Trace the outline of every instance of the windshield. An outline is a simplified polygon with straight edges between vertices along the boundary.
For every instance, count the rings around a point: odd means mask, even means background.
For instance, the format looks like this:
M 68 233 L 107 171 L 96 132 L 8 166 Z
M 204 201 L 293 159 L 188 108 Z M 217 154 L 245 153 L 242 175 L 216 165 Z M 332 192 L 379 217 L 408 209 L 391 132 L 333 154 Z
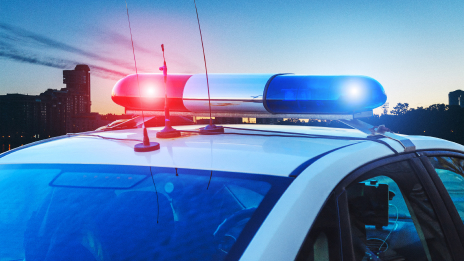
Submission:
M 241 255 L 263 221 L 282 193 L 291 182 L 292 178 L 213 171 L 133 166 L 99 165 L 0 165 L 0 252 L 1 260 L 223 260 L 226 256 L 236 258 Z

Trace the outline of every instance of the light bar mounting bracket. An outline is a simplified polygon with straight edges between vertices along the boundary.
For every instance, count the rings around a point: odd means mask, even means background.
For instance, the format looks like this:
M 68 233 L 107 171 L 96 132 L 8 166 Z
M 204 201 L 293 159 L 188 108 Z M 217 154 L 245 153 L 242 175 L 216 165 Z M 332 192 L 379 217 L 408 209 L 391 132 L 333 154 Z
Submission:
M 416 150 L 416 147 L 412 141 L 406 137 L 398 135 L 392 132 L 388 131 L 384 131 L 378 132 L 378 128 L 357 119 L 346 120 L 344 119 L 340 119 L 338 120 L 346 125 L 358 130 L 368 135 L 368 137 L 381 137 L 390 139 L 395 141 L 401 144 L 404 149 L 404 152 L 411 152 Z

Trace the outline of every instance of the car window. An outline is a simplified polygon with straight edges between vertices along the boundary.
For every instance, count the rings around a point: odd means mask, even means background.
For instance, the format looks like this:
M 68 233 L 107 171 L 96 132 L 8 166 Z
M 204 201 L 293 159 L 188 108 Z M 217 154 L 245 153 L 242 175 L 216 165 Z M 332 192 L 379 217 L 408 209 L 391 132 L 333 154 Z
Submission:
M 357 260 L 451 260 L 450 253 L 440 225 L 438 221 L 427 194 L 408 161 L 402 161 L 381 166 L 366 173 L 358 181 L 351 184 L 347 187 L 348 202 L 354 253 Z
M 339 242 L 340 238 L 340 234 L 336 202 L 333 195 L 331 195 L 320 212 L 311 228 L 310 232 L 300 250 L 296 260 L 307 261 L 333 261 L 340 260 L 340 246 Z
M 373 178 L 354 184 L 347 188 L 349 204 L 351 227 L 354 249 L 357 260 L 370 259 L 374 256 L 383 259 L 391 258 L 396 256 L 403 257 L 407 260 L 412 260 L 411 256 L 419 260 L 425 260 L 426 254 L 420 238 L 410 214 L 403 196 L 396 183 L 391 179 L 385 176 L 378 176 Z M 409 253 L 415 253 L 413 256 Z
M 0 247 L 0 260 L 93 260 L 97 261 L 118 260 L 223 260 L 238 242 L 244 242 L 244 238 L 251 239 L 263 220 L 290 182 L 292 178 L 199 170 L 128 166 L 90 165 L 39 165 L 0 165 L 0 241 L 4 243 Z
M 402 161 L 381 166 L 367 172 L 348 185 L 342 194 L 335 196 L 335 193 L 331 195 L 318 215 L 299 253 L 297 260 L 342 260 L 343 255 L 349 255 L 340 251 L 343 245 L 349 245 L 356 261 L 373 260 L 423 260 L 432 261 L 451 260 L 450 252 L 440 225 L 427 195 L 408 161 Z M 351 242 L 346 242 L 347 238 L 342 235 L 344 221 L 340 218 L 349 219 L 349 237 Z M 347 205 L 348 214 L 343 215 L 343 204 Z M 346 195 L 346 204 L 342 202 L 342 195 Z
M 435 170 L 449 194 L 461 218 L 464 223 L 464 160 L 459 158 L 453 157 L 446 157 L 443 156 L 439 157 L 429 157 L 429 159 L 435 169 Z

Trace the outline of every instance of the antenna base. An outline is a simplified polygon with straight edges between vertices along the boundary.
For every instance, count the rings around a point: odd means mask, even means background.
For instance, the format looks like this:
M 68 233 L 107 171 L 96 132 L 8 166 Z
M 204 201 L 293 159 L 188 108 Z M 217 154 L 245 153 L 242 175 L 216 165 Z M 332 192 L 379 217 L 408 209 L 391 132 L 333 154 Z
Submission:
M 213 124 L 210 124 L 204 127 L 199 129 L 201 135 L 211 135 L 224 133 L 224 127 L 222 126 L 217 126 Z
M 134 151 L 137 152 L 148 152 L 158 150 L 160 149 L 160 144 L 156 142 L 149 142 L 149 145 L 145 145 L 144 143 L 139 143 L 134 146 Z
M 169 126 L 166 126 L 164 129 L 156 133 L 156 137 L 159 138 L 176 138 L 181 136 L 181 133 L 175 129 Z

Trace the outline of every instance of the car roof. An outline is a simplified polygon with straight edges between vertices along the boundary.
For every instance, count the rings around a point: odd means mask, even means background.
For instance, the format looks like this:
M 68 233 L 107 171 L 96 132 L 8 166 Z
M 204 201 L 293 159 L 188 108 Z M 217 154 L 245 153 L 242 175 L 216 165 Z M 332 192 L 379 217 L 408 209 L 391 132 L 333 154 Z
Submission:
M 179 130 L 194 132 L 183 132 L 180 138 L 156 139 L 156 133 L 163 127 L 148 128 L 148 134 L 151 142 L 155 141 L 160 144 L 160 150 L 149 152 L 134 152 L 133 147 L 142 140 L 142 128 L 108 131 L 89 132 L 73 135 L 62 136 L 58 138 L 41 141 L 35 144 L 27 145 L 0 155 L 0 164 L 33 164 L 37 163 L 62 164 L 97 164 L 153 166 L 179 168 L 202 169 L 283 176 L 288 176 L 299 168 L 303 170 L 307 165 L 323 156 L 332 157 L 331 152 L 338 150 L 346 153 L 332 153 L 339 159 L 345 155 L 363 151 L 361 162 L 387 156 L 395 154 L 394 150 L 403 153 L 403 147 L 396 141 L 389 139 L 380 139 L 391 147 L 373 141 L 363 140 L 367 135 L 355 129 L 278 125 L 225 125 L 225 134 L 213 135 L 200 135 L 195 131 L 204 126 L 192 125 L 174 127 Z M 427 149 L 459 150 L 464 152 L 464 147 L 458 144 L 440 139 L 422 136 L 408 136 L 418 150 Z M 325 135 L 333 138 L 309 138 L 307 135 Z M 340 139 L 333 139 L 340 136 L 348 138 Z

